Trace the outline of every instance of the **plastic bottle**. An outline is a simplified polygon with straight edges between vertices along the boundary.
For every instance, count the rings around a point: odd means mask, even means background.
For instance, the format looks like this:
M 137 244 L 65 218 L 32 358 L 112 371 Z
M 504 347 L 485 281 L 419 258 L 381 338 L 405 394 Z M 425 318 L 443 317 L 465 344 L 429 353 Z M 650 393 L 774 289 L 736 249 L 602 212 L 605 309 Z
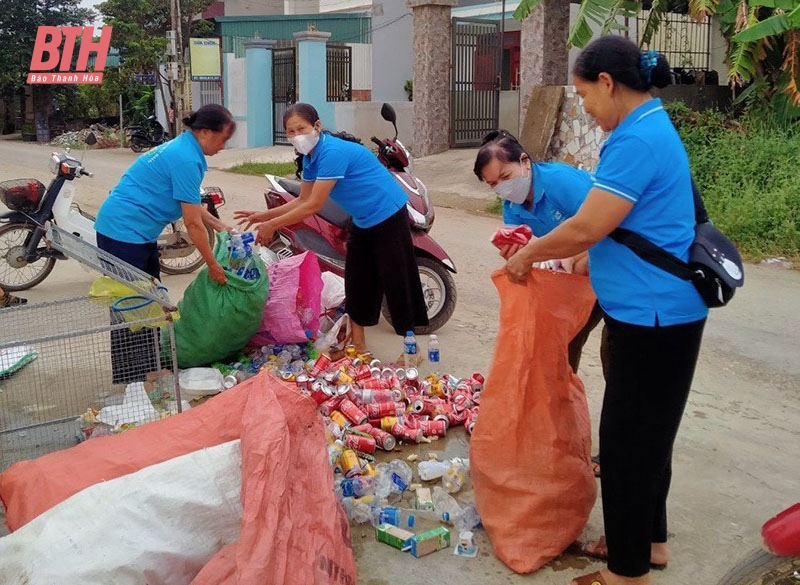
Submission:
M 404 337 L 403 346 L 404 366 L 406 369 L 416 366 L 416 357 L 418 350 L 417 342 L 413 331 L 409 330 Z
M 370 512 L 370 522 L 376 526 L 380 524 L 391 524 L 406 529 L 414 528 L 419 520 L 450 523 L 450 516 L 429 510 L 420 510 L 386 506 L 382 507 L 374 506 Z
M 440 365 L 440 354 L 439 343 L 437 335 L 431 334 L 428 339 L 428 355 L 429 369 L 430 373 L 435 374 L 438 378 Z
M 342 478 L 335 481 L 334 486 L 334 491 L 338 497 L 355 497 L 359 498 L 373 493 L 375 485 L 375 477 L 356 477 L 354 478 Z
M 475 505 L 471 502 L 462 508 L 462 512 L 453 520 L 453 524 L 459 532 L 464 531 L 470 531 L 481 524 L 481 520 L 479 514 L 476 509 Z
M 463 510 L 455 499 L 443 489 L 437 485 L 433 491 L 433 495 L 434 511 L 450 520 L 454 520 L 460 516 L 463 512 Z
M 442 477 L 450 466 L 450 461 L 443 461 L 429 460 L 427 461 L 423 461 L 418 464 L 418 471 L 421 480 L 426 481 L 434 480 Z
M 450 465 L 442 477 L 442 485 L 445 490 L 450 493 L 455 493 L 461 490 L 467 479 L 469 471 L 469 467 L 468 460 L 458 458 L 454 458 L 450 461 Z
M 396 459 L 389 463 L 389 468 L 392 473 L 391 479 L 393 484 L 400 493 L 404 492 L 407 489 L 413 478 L 413 472 L 409 465 L 402 460 Z

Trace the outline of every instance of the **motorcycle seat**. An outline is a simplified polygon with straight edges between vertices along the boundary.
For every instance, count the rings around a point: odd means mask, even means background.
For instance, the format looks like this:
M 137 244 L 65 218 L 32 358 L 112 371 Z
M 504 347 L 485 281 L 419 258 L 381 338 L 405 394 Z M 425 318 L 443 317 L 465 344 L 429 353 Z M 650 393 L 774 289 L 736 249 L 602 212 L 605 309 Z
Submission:
M 351 219 L 348 213 L 335 203 L 332 198 L 328 197 L 324 205 L 317 215 L 326 221 L 343 229 L 349 229 L 351 223 Z M 277 180 L 277 183 L 289 193 L 296 197 L 300 195 L 301 182 L 282 178 Z

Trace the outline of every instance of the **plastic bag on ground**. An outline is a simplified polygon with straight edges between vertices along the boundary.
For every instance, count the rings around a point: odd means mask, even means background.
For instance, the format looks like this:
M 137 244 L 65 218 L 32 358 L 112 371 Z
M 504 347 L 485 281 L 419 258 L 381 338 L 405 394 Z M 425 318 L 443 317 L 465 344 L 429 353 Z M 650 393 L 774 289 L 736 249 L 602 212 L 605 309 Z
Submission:
M 470 443 L 470 471 L 477 509 L 497 556 L 515 572 L 524 573 L 534 571 L 563 552 L 579 536 L 587 521 L 596 497 L 596 484 L 590 461 L 591 433 L 587 400 L 582 382 L 568 364 L 568 344 L 586 322 L 596 300 L 587 277 L 533 269 L 525 286 L 511 283 L 501 270 L 492 275 L 501 300 L 500 323 L 494 357 L 482 396 L 480 414 Z
M 268 269 L 270 285 L 270 291 L 257 332 L 250 341 L 250 345 L 259 346 L 278 343 L 300 343 L 308 341 L 309 337 L 306 332 L 316 333 L 319 325 L 321 294 L 323 286 L 319 264 L 316 256 L 310 251 L 299 255 L 290 257 L 270 265 Z
M 179 372 L 179 382 L 182 398 L 189 400 L 193 400 L 204 396 L 216 394 L 220 392 L 224 389 L 223 377 L 221 372 L 215 368 L 190 368 Z
M 53 583 L 89 585 L 187 585 L 207 562 L 225 545 L 235 542 L 240 536 L 242 514 L 240 441 L 232 441 L 214 447 L 193 452 L 115 479 L 93 485 L 52 508 L 9 536 L 0 539 L 0 582 L 4 585 L 43 585 Z
M 126 431 L 119 435 L 88 440 L 75 447 L 14 465 L 0 475 L 0 497 L 6 505 L 8 527 L 14 531 L 70 496 L 90 486 L 184 454 L 240 438 L 242 457 L 242 498 L 243 514 L 240 539 L 217 553 L 192 581 L 192 585 L 262 585 L 267 582 L 291 585 L 356 583 L 356 570 L 347 518 L 335 499 L 322 422 L 317 413 L 314 401 L 264 372 L 212 398 L 190 411 Z M 75 582 L 63 577 L 58 583 Z
M 331 272 L 327 271 L 322 273 L 321 277 L 323 282 L 323 286 L 321 294 L 321 312 L 324 313 L 335 310 L 343 304 L 345 300 L 345 288 L 344 279 L 340 276 Z
M 188 286 L 178 306 L 181 319 L 175 322 L 175 336 L 179 368 L 186 368 L 207 365 L 224 359 L 242 349 L 258 329 L 269 291 L 269 283 L 266 270 L 258 256 L 253 256 L 259 275 L 258 279 L 248 280 L 226 271 L 227 281 L 226 285 L 220 285 L 209 278 L 207 265 L 203 268 L 193 282 Z M 227 247 L 228 232 L 220 232 L 213 252 L 218 262 L 224 267 L 228 266 L 229 255 Z M 167 349 L 168 336 L 164 335 L 162 339 L 162 350 Z

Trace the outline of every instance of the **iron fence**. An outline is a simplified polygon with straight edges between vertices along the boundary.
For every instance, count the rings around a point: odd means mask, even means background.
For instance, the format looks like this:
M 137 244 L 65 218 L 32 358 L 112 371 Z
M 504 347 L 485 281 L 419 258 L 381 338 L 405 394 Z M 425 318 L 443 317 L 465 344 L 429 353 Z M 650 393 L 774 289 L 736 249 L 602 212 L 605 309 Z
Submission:
M 297 101 L 296 91 L 296 50 L 293 46 L 273 49 L 273 78 L 272 82 L 273 96 L 273 140 L 275 144 L 289 144 L 283 124 L 283 116 L 288 107 Z
M 703 22 L 697 22 L 689 14 L 668 13 L 664 14 L 658 30 L 653 36 L 646 48 L 658 51 L 666 57 L 672 67 L 677 69 L 706 71 L 710 69 L 711 29 L 711 21 L 707 16 Z M 642 11 L 637 17 L 638 40 L 640 44 L 650 11 Z
M 328 45 L 326 59 L 327 81 L 327 101 L 336 102 L 343 102 L 352 101 L 352 48 L 348 46 L 340 46 Z

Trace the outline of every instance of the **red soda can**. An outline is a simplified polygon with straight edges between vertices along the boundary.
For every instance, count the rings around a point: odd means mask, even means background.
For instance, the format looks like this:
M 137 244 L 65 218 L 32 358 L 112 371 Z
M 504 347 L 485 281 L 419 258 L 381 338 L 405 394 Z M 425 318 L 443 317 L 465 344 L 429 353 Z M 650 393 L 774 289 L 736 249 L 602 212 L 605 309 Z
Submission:
M 438 414 L 432 419 L 435 421 L 441 421 L 445 424 L 448 429 L 450 424 L 449 417 L 445 414 Z
M 459 411 L 455 411 L 455 410 L 447 415 L 450 422 L 450 426 L 456 426 L 464 423 L 467 417 L 469 410 Z
M 475 405 L 479 405 L 481 397 L 482 391 L 475 391 L 472 396 L 472 400 Z
M 372 419 L 377 418 L 382 418 L 388 416 L 396 416 L 398 411 L 398 405 L 393 402 L 382 402 L 380 403 L 373 403 L 365 405 L 363 409 L 367 416 Z M 403 408 L 401 404 L 400 408 Z
M 369 389 L 378 390 L 382 389 L 386 390 L 391 388 L 391 383 L 385 379 L 381 378 L 369 378 L 371 379 L 360 380 L 359 385 L 364 389 Z
M 372 373 L 369 366 L 362 364 L 362 365 L 354 369 L 353 376 L 354 380 L 357 381 L 368 380 L 372 378 Z
M 384 367 L 381 371 L 381 378 L 387 380 L 392 380 L 395 376 L 395 370 L 390 367 Z
M 436 436 L 439 437 L 445 437 L 449 425 L 443 421 L 434 419 L 435 420 L 420 420 L 419 423 L 421 429 L 426 437 Z
M 331 398 L 333 394 L 330 387 L 322 381 L 315 381 L 311 386 L 311 396 L 318 405 L 320 405 Z
M 365 424 L 368 420 L 368 416 L 351 401 L 345 397 L 340 404 L 339 409 L 346 418 L 356 425 Z
M 330 416 L 332 412 L 336 411 L 344 398 L 340 396 L 333 396 L 318 406 L 318 411 L 325 416 Z
M 351 430 L 360 432 L 364 432 L 370 434 L 372 429 L 372 425 L 368 423 L 363 424 L 351 427 Z
M 459 388 L 453 393 L 452 402 L 454 409 L 459 412 L 471 408 L 473 405 L 471 397 L 471 391 L 464 388 Z
M 336 361 L 331 364 L 331 370 L 345 370 L 351 363 L 350 358 L 346 357 L 342 357 Z
M 408 408 L 409 412 L 416 414 L 420 414 L 425 410 L 425 406 L 424 402 L 422 398 L 415 398 L 411 400 Z
M 312 384 L 311 377 L 306 374 L 296 374 L 295 381 L 299 389 L 311 392 L 312 390 Z
M 473 433 L 474 429 L 478 416 L 478 408 L 474 408 L 467 411 L 467 416 L 464 423 L 465 428 L 470 435 Z
M 404 383 L 407 387 L 410 386 L 418 390 L 420 388 L 419 371 L 415 368 L 412 367 L 405 370 L 405 378 Z
M 382 419 L 380 418 L 370 418 L 367 424 L 374 428 L 380 428 L 382 424 Z
M 377 428 L 372 428 L 369 432 L 375 438 L 377 446 L 386 451 L 392 451 L 396 445 L 396 440 L 394 436 L 387 432 Z
M 485 383 L 485 378 L 480 372 L 476 372 L 472 374 L 471 378 L 473 389 L 473 391 L 482 391 Z
M 420 429 L 412 429 L 399 423 L 395 423 L 392 428 L 391 434 L 400 439 L 407 442 L 421 443 L 423 436 L 423 431 Z
M 313 377 L 317 377 L 326 370 L 330 367 L 331 363 L 330 357 L 323 353 L 318 356 L 314 364 L 309 373 Z
M 376 446 L 376 441 L 374 437 L 370 436 L 365 436 L 349 433 L 345 435 L 344 443 L 347 448 L 366 453 L 374 453 Z

